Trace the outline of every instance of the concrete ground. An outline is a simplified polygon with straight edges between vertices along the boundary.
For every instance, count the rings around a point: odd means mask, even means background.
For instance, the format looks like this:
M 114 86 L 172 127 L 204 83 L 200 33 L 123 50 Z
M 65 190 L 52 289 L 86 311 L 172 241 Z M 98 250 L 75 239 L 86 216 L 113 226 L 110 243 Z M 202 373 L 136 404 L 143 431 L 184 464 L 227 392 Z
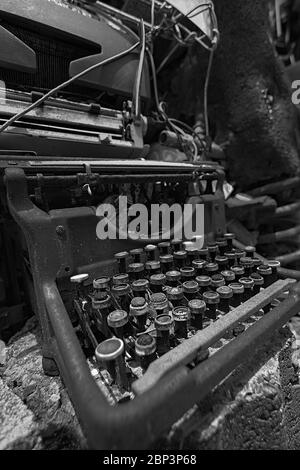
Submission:
M 262 350 L 256 352 L 248 362 L 239 368 L 203 401 L 194 407 L 178 422 L 174 425 L 170 432 L 155 444 L 155 448 L 187 450 L 204 449 L 300 449 L 300 318 L 295 318 L 290 325 L 281 329 Z M 51 378 L 44 376 L 42 369 L 42 360 L 40 348 L 40 331 L 34 318 L 27 323 L 25 328 L 6 345 L 0 342 L 0 449 L 86 449 L 86 443 L 67 393 L 59 378 Z

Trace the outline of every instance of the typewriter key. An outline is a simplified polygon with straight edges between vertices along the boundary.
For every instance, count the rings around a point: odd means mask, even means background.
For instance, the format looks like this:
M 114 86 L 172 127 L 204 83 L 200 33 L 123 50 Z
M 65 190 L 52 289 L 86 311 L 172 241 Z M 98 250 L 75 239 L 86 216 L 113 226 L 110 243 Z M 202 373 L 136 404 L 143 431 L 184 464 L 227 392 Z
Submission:
M 252 279 L 254 283 L 253 290 L 253 295 L 257 295 L 260 291 L 261 289 L 264 285 L 264 280 L 262 276 L 256 273 L 254 273 L 251 275 L 251 279 Z
M 160 260 L 161 270 L 164 274 L 172 270 L 174 264 L 174 260 L 172 255 L 162 255 L 164 256 L 160 256 Z
M 192 263 L 192 267 L 194 268 L 196 272 L 196 276 L 201 276 L 205 274 L 205 267 L 207 263 L 206 261 L 200 260 L 194 260 Z
M 132 283 L 132 289 L 134 297 L 143 297 L 146 299 L 148 298 L 149 290 L 149 281 L 146 279 L 138 279 Z
M 174 253 L 175 252 L 182 251 L 183 245 L 183 241 L 181 240 L 172 240 L 171 243 L 171 247 Z
M 181 306 L 173 309 L 173 312 L 172 312 L 175 324 L 175 333 L 176 337 L 186 339 L 188 334 L 188 321 L 190 317 L 190 309 L 187 307 Z
M 184 267 L 185 267 L 187 259 L 187 252 L 185 251 L 177 251 L 179 252 L 174 252 L 173 256 L 174 258 L 174 263 L 175 267 L 179 270 Z
M 143 256 L 144 252 L 142 248 L 138 248 L 140 249 L 134 249 L 130 251 L 130 254 L 133 260 L 133 263 L 142 263 L 143 265 Z
M 95 355 L 98 363 L 102 366 L 104 366 L 109 373 L 113 381 L 121 388 L 128 390 L 128 380 L 124 356 L 124 352 L 125 348 L 124 343 L 121 339 L 117 338 L 112 338 L 103 342 L 98 345 L 95 351 Z
M 217 255 L 218 249 L 218 247 L 216 243 L 208 243 L 207 246 L 210 260 L 213 264 L 215 261 L 215 259 Z
M 224 270 L 226 271 L 222 271 L 221 274 L 224 278 L 227 285 L 235 281 L 235 273 L 233 271 L 229 270 Z
M 219 274 L 218 274 L 211 276 L 211 286 L 212 290 L 216 291 L 219 287 L 225 286 L 225 280 L 223 276 Z
M 171 315 L 159 315 L 155 320 L 155 326 L 157 333 L 157 351 L 159 356 L 164 354 L 170 350 L 170 336 L 171 330 L 173 326 L 173 319 Z
M 248 257 L 244 257 L 246 258 L 241 258 L 240 263 L 240 265 L 244 268 L 245 272 L 245 277 L 249 277 L 252 275 L 254 266 L 253 259 Z
M 115 255 L 115 258 L 118 263 L 119 268 L 119 272 L 120 274 L 127 273 L 127 265 L 129 257 L 129 253 L 127 252 L 120 252 Z
M 199 292 L 202 296 L 204 292 L 208 290 L 208 289 L 211 285 L 211 278 L 208 276 L 199 276 L 195 278 L 198 284 L 200 289 Z
M 230 283 L 228 287 L 232 289 L 233 293 L 233 296 L 230 300 L 230 305 L 235 308 L 239 306 L 242 302 L 243 301 L 244 287 L 242 284 L 238 283 Z
M 182 281 L 183 282 L 190 280 L 192 280 L 196 275 L 195 269 L 192 267 L 183 267 L 185 268 L 181 268 L 180 270 Z
M 135 297 L 132 301 L 130 307 L 130 315 L 134 317 L 137 327 L 139 332 L 143 332 L 145 330 L 149 311 L 149 307 L 144 297 Z
M 176 287 L 180 285 L 181 277 L 181 273 L 178 271 L 173 270 L 166 273 L 166 282 L 168 286 L 172 287 Z
M 224 239 L 226 239 L 228 248 L 230 252 L 233 248 L 233 239 L 234 241 L 236 237 L 235 234 L 231 233 L 225 233 L 223 236 Z
M 245 271 L 244 267 L 239 266 L 235 266 L 231 268 L 231 271 L 234 273 L 236 281 L 238 282 L 242 277 L 245 277 Z
M 166 276 L 163 274 L 155 274 L 150 277 L 150 289 L 153 293 L 157 293 L 162 292 L 164 287 L 166 283 Z
M 220 298 L 220 304 L 219 308 L 224 314 L 229 313 L 230 309 L 230 300 L 233 296 L 233 292 L 231 288 L 227 286 L 218 287 L 216 292 L 219 294 Z
M 133 264 L 129 264 L 128 268 L 129 270 L 129 274 L 131 281 L 132 282 L 136 280 L 141 279 L 144 277 L 144 265 L 141 263 L 131 263 Z
M 190 301 L 198 297 L 199 297 L 199 289 L 200 291 L 199 284 L 195 281 L 187 281 L 183 283 L 183 287 L 184 295 L 188 301 Z
M 191 314 L 191 323 L 193 327 L 197 330 L 202 330 L 203 328 L 203 316 L 205 315 L 206 309 L 206 303 L 203 301 L 199 299 L 194 299 L 189 302 L 188 306 L 190 310 Z
M 155 338 L 148 334 L 144 334 L 137 339 L 135 343 L 135 350 L 136 356 L 140 363 L 143 371 L 146 371 L 151 363 L 156 359 L 156 342 Z
M 159 250 L 160 256 L 167 255 L 169 254 L 171 247 L 170 243 L 168 242 L 162 242 L 158 244 L 158 248 Z
M 205 271 L 207 275 L 211 277 L 213 275 L 217 273 L 219 269 L 218 264 L 214 263 L 208 263 L 205 267 Z
M 107 320 L 108 326 L 112 329 L 114 333 L 118 338 L 122 339 L 124 338 L 126 334 L 129 321 L 128 313 L 122 310 L 115 310 L 109 314 Z
M 236 253 L 234 249 L 231 251 L 227 251 L 224 256 L 226 256 L 228 260 L 228 269 L 232 270 L 231 269 L 236 265 L 236 259 L 237 261 L 236 254 Z
M 156 311 L 157 316 L 165 314 L 169 314 L 169 303 L 167 297 L 164 293 L 156 293 L 150 296 L 150 303 L 151 307 Z
M 220 302 L 220 297 L 218 293 L 216 292 L 210 291 L 206 291 L 208 292 L 204 292 L 203 297 L 204 302 L 205 302 L 207 307 L 206 316 L 212 320 L 216 320 L 217 316 L 217 309 Z
M 261 275 L 264 279 L 264 287 L 266 288 L 270 286 L 273 282 L 273 278 L 272 268 L 267 265 L 262 265 L 257 267 L 257 273 Z
M 157 261 L 158 253 L 157 247 L 154 245 L 148 245 L 144 248 L 145 254 L 146 252 L 146 257 L 147 261 Z
M 113 286 L 117 286 L 122 285 L 129 284 L 130 280 L 129 279 L 129 275 L 124 273 L 125 274 L 118 274 L 114 276 L 113 277 Z
M 278 270 L 280 268 L 281 264 L 279 261 L 275 260 L 269 260 L 267 264 L 271 268 L 272 272 L 272 282 L 271 281 L 269 282 L 273 283 L 277 281 L 279 279 Z
M 208 250 L 207 248 L 203 248 L 199 250 L 198 249 L 199 258 L 204 261 L 208 262 L 209 260 L 208 254 L 209 256 Z
M 224 255 L 227 250 L 228 245 L 227 244 L 227 240 L 224 238 L 217 238 L 216 243 L 217 247 L 218 247 L 219 253 L 221 256 L 225 256 Z
M 252 288 L 253 290 L 254 284 L 254 280 L 250 277 L 244 277 L 240 279 L 239 282 L 240 283 L 244 286 L 244 290 L 243 299 L 244 302 L 248 300 L 252 297 L 253 293 Z
M 187 302 L 184 296 L 183 288 L 182 287 L 178 287 L 176 288 L 172 288 L 167 291 L 167 297 L 170 303 L 172 304 L 173 308 L 184 306 L 188 303 Z
M 146 271 L 149 278 L 153 275 L 155 274 L 159 274 L 161 273 L 160 262 L 158 261 L 148 261 L 146 264 Z

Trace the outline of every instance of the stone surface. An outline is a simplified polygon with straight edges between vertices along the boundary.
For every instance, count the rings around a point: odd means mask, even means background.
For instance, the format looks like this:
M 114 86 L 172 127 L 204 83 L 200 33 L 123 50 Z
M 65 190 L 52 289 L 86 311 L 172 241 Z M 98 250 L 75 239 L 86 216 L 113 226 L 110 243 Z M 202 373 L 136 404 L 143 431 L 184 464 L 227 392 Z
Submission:
M 176 449 L 300 449 L 300 422 L 299 418 L 300 398 L 299 366 L 300 356 L 300 319 L 296 318 L 287 326 L 274 335 L 263 350 L 259 350 L 202 401 L 187 413 L 173 426 L 168 435 L 155 444 L 155 448 Z M 6 348 L 6 365 L 0 371 L 0 449 L 86 449 L 86 442 L 83 436 L 73 408 L 66 391 L 59 378 L 50 378 L 43 375 L 40 345 L 40 333 L 35 319 L 31 319 L 23 330 L 9 342 Z

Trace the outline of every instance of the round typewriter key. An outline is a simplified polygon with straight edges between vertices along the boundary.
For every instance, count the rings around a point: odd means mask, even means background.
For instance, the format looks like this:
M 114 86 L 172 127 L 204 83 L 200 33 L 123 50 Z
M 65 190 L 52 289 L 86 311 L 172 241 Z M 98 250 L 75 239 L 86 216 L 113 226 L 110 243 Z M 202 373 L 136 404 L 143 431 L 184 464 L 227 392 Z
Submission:
M 254 281 L 252 278 L 244 277 L 240 279 L 239 282 L 240 283 L 244 286 L 244 290 L 243 301 L 246 301 L 250 299 L 251 298 L 253 293 L 252 290 L 254 286 Z
M 114 276 L 113 277 L 113 285 L 116 286 L 122 285 L 129 284 L 129 275 L 124 273 L 125 274 L 118 274 Z
M 186 301 L 184 297 L 183 287 L 178 287 L 176 288 L 172 288 L 167 291 L 167 296 L 169 301 L 173 305 L 173 309 L 174 308 L 187 305 L 186 304 Z
M 132 283 L 132 289 L 134 297 L 142 297 L 147 298 L 148 294 L 149 286 L 149 281 L 146 279 L 138 279 Z
M 160 256 L 164 255 L 168 255 L 170 251 L 171 247 L 170 243 L 168 242 L 162 242 L 158 244 L 158 248 L 159 250 Z
M 253 258 L 254 267 L 254 271 L 256 271 L 258 266 L 260 266 L 264 264 L 262 260 L 258 258 L 254 257 L 256 258 Z
M 120 274 L 125 273 L 127 273 L 127 264 L 129 256 L 129 253 L 127 252 L 121 252 L 116 254 L 115 255 L 115 259 L 118 263 L 119 268 L 119 272 Z
M 219 274 L 218 274 L 211 276 L 211 286 L 212 290 L 215 290 L 220 287 L 225 286 L 225 280 L 223 276 Z
M 94 298 L 97 300 L 102 298 L 102 294 L 105 293 L 109 292 L 110 288 L 110 284 L 111 280 L 109 277 L 100 277 L 102 278 L 95 279 L 93 282 L 94 294 Z
M 200 260 L 194 260 L 192 263 L 192 267 L 194 268 L 196 272 L 196 276 L 199 276 L 204 275 L 205 271 L 205 267 L 207 263 L 206 261 Z
M 164 256 L 160 256 L 160 261 L 161 269 L 164 274 L 172 270 L 174 263 L 174 259 L 172 255 L 162 255 Z
M 113 286 L 111 290 L 112 295 L 114 296 L 119 305 L 121 310 L 129 311 L 131 299 L 131 289 L 129 284 L 124 284 L 126 285 L 121 285 Z
M 160 269 L 160 262 L 158 261 L 148 261 L 146 264 L 146 270 L 148 274 L 149 277 L 155 274 L 160 274 L 161 270 Z
M 208 260 L 208 250 L 207 248 L 203 248 L 199 250 L 198 249 L 199 258 L 202 260 L 207 262 Z
M 171 243 L 171 247 L 173 251 L 173 252 L 182 251 L 183 245 L 183 241 L 181 240 L 172 240 Z
M 240 263 L 240 265 L 244 268 L 245 272 L 245 277 L 250 277 L 253 271 L 254 266 L 253 259 L 248 257 L 244 257 L 246 258 L 241 258 Z
M 148 334 L 144 334 L 137 339 L 135 343 L 135 350 L 136 356 L 140 363 L 143 370 L 146 371 L 151 363 L 156 359 L 156 342 L 155 338 Z
M 255 255 L 256 251 L 256 248 L 252 246 L 247 246 L 246 248 L 245 246 L 246 257 L 252 258 L 253 259 Z
M 192 267 L 185 267 L 180 269 L 181 277 L 183 282 L 189 280 L 193 279 L 196 275 L 195 269 Z
M 126 328 L 128 325 L 129 320 L 128 315 L 128 313 L 122 310 L 115 310 L 108 315 L 107 322 L 109 327 L 113 330 L 115 334 L 118 338 L 123 339 L 126 333 Z
M 272 283 L 273 281 L 272 268 L 267 265 L 262 265 L 257 267 L 257 273 L 261 275 L 264 279 L 264 286 L 265 288 L 269 287 Z
M 135 297 L 132 301 L 130 307 L 130 315 L 134 317 L 137 325 L 138 331 L 142 332 L 146 329 L 145 328 L 149 311 L 149 307 L 144 297 Z
M 171 287 L 176 287 L 180 284 L 181 278 L 181 273 L 178 271 L 173 270 L 166 273 L 166 275 L 167 285 Z
M 195 278 L 199 286 L 200 290 L 200 294 L 202 294 L 206 291 L 208 290 L 208 289 L 211 285 L 211 278 L 208 276 L 199 276 Z
M 187 281 L 183 283 L 183 289 L 185 297 L 189 300 L 188 301 L 192 300 L 198 297 L 199 293 L 199 284 L 195 281 Z
M 143 265 L 142 261 L 144 250 L 141 248 L 137 249 L 134 249 L 130 251 L 130 254 L 133 260 L 133 263 L 142 263 Z
M 190 310 L 191 314 L 191 322 L 193 327 L 197 330 L 202 330 L 203 328 L 203 316 L 205 315 L 206 309 L 206 303 L 203 301 L 199 299 L 194 299 L 189 302 L 188 306 Z
M 157 351 L 159 356 L 164 354 L 170 350 L 170 335 L 171 329 L 173 325 L 173 319 L 171 315 L 159 315 L 155 320 L 155 326 L 157 333 Z
M 128 381 L 126 371 L 126 367 L 124 357 L 124 352 L 125 348 L 124 343 L 121 339 L 117 338 L 111 338 L 99 344 L 95 350 L 95 354 L 97 361 L 107 369 L 111 376 L 113 381 L 117 383 L 118 386 L 127 390 L 128 388 Z
M 188 307 L 180 306 L 181 307 L 174 308 L 173 311 L 173 316 L 175 324 L 175 335 L 179 338 L 187 338 L 188 332 L 188 321 L 190 317 L 190 311 Z
M 233 247 L 233 239 L 234 241 L 236 237 L 235 234 L 231 233 L 225 233 L 223 236 L 224 239 L 226 239 L 228 248 L 229 248 L 229 251 L 231 251 Z
M 211 276 L 217 273 L 219 268 L 217 263 L 208 263 L 205 268 L 206 274 L 209 276 Z
M 207 246 L 210 259 L 213 264 L 215 261 L 216 256 L 218 251 L 218 247 L 216 243 L 208 243 Z
M 157 247 L 154 245 L 147 245 L 144 249 L 144 250 L 146 254 L 147 261 L 156 261 L 157 259 L 158 254 Z
M 235 266 L 231 268 L 231 270 L 235 275 L 236 280 L 237 282 L 241 279 L 239 278 L 245 277 L 245 271 L 244 267 L 239 266 Z
M 150 298 L 150 303 L 152 307 L 156 312 L 157 316 L 165 314 L 169 314 L 169 305 L 167 297 L 164 293 L 154 293 Z
M 244 291 L 244 287 L 242 284 L 238 283 L 232 283 L 227 287 L 231 288 L 233 292 L 233 296 L 230 301 L 230 305 L 235 308 L 239 306 L 242 302 Z
M 181 268 L 185 267 L 187 259 L 187 252 L 185 251 L 177 251 L 179 252 L 174 252 L 174 255 L 173 253 L 175 267 L 180 270 Z
M 216 243 L 217 246 L 220 254 L 221 256 L 225 256 L 224 255 L 226 251 L 228 246 L 227 244 L 227 240 L 224 238 L 217 238 Z
M 262 276 L 256 273 L 254 273 L 251 275 L 251 279 L 252 279 L 254 283 L 253 290 L 253 295 L 257 295 L 260 291 L 261 289 L 264 285 L 264 280 Z
M 246 252 L 244 250 L 236 249 L 235 252 L 236 258 L 238 265 L 240 262 L 241 258 L 245 258 L 246 256 Z
M 187 262 L 188 266 L 192 266 L 192 263 L 198 258 L 199 254 L 199 250 L 193 246 L 191 247 L 186 248 L 187 256 Z
M 112 299 L 110 295 L 104 293 L 104 297 L 100 300 L 92 299 L 92 308 L 95 313 L 95 318 L 97 327 L 100 332 L 107 338 L 111 337 L 107 321 L 108 316 L 112 309 Z
M 235 281 L 235 273 L 233 271 L 229 270 L 224 270 L 226 271 L 222 271 L 221 274 L 224 278 L 227 285 Z
M 216 320 L 217 316 L 217 309 L 220 302 L 220 297 L 218 293 L 212 291 L 208 291 L 203 293 L 203 299 L 206 304 L 207 308 L 206 315 L 209 319 Z
M 235 266 L 236 262 L 236 254 L 235 250 L 231 250 L 233 251 L 227 252 L 229 251 L 225 252 L 225 256 L 227 257 L 228 261 L 228 268 L 231 269 Z
M 219 287 L 216 292 L 219 294 L 220 298 L 220 309 L 224 314 L 229 313 L 230 309 L 230 300 L 233 296 L 233 292 L 231 288 L 227 286 L 221 286 L 223 287 Z
M 219 267 L 220 270 L 227 270 L 228 266 L 228 258 L 225 256 L 217 255 L 215 259 L 215 263 L 217 263 Z
M 269 260 L 267 264 L 271 268 L 272 272 L 272 283 L 276 282 L 279 279 L 278 270 L 280 268 L 281 264 L 279 261 L 275 260 Z
M 144 276 L 144 265 L 141 263 L 133 263 L 128 266 L 129 271 L 129 274 L 131 278 L 131 281 L 137 280 L 143 278 Z
M 155 274 L 150 277 L 150 290 L 154 293 L 162 292 L 164 287 L 166 283 L 166 276 L 163 274 Z

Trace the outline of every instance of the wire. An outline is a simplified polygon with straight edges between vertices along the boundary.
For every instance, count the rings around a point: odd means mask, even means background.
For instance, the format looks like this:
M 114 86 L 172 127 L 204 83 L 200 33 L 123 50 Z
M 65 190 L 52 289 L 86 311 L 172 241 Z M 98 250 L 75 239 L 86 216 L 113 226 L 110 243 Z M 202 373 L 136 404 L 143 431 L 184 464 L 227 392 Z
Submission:
M 205 129 L 206 137 L 208 138 L 210 134 L 209 122 L 208 111 L 208 91 L 210 80 L 212 66 L 213 62 L 214 54 L 214 47 L 210 52 L 209 59 L 204 88 L 204 109 Z
M 134 117 L 140 118 L 141 112 L 141 101 L 140 97 L 141 93 L 142 78 L 144 66 L 145 59 L 146 45 L 146 38 L 144 22 L 141 18 L 140 27 L 140 43 L 141 45 L 140 58 L 136 78 L 134 89 L 133 98 Z
M 0 133 L 4 132 L 8 128 L 18 120 L 42 104 L 48 99 L 61 90 L 92 71 L 102 66 L 110 63 L 123 57 L 127 55 L 136 49 L 140 45 L 140 41 L 139 41 L 133 45 L 129 48 L 125 50 L 90 67 L 79 73 L 65 82 L 59 85 L 55 88 L 51 90 L 38 100 L 32 104 L 24 110 L 17 114 L 13 116 L 5 123 L 0 127 Z

